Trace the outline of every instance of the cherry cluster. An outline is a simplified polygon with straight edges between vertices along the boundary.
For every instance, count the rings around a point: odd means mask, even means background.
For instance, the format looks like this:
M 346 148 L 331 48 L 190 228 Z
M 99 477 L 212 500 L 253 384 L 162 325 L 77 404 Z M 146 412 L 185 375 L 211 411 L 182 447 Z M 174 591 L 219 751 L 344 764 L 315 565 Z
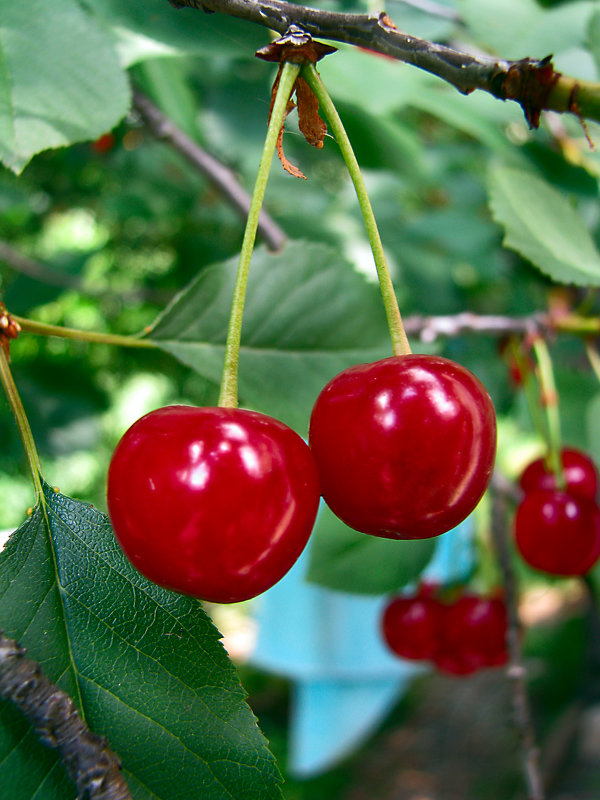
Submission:
M 132 424 L 114 451 L 108 474 L 108 507 L 115 535 L 132 564 L 154 583 L 209 601 L 227 603 L 250 599 L 276 583 L 291 568 L 306 544 L 314 523 L 321 495 L 340 518 L 359 532 L 396 539 L 426 538 L 443 533 L 461 522 L 478 503 L 490 480 L 496 449 L 496 419 L 491 399 L 478 379 L 463 367 L 442 357 L 408 354 L 352 367 L 337 375 L 321 392 L 312 411 L 308 444 L 286 425 L 266 415 L 240 408 L 172 406 L 153 411 Z
M 535 569 L 557 576 L 577 576 L 586 574 L 600 558 L 600 510 L 597 503 L 598 475 L 595 465 L 589 456 L 577 449 L 565 448 L 560 451 L 562 474 L 558 480 L 555 472 L 544 458 L 540 458 L 530 464 L 522 473 L 519 483 L 525 495 L 517 508 L 514 525 L 516 545 L 523 559 Z
M 445 602 L 436 596 L 434 587 L 423 585 L 413 595 L 400 595 L 392 598 L 386 605 L 381 620 L 381 630 L 383 638 L 389 648 L 395 655 L 409 660 L 428 661 L 434 664 L 437 669 L 445 673 L 460 676 L 468 675 L 482 669 L 504 665 L 509 659 L 506 645 L 507 623 L 507 613 L 504 601 L 501 596 L 487 597 L 464 591 L 450 602 Z

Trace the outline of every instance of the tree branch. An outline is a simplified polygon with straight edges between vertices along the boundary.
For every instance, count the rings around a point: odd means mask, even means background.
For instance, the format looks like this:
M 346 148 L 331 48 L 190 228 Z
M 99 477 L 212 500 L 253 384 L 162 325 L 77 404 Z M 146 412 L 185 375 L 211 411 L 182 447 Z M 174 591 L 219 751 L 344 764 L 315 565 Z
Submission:
M 86 286 L 84 281 L 79 276 L 62 272 L 23 254 L 6 241 L 0 239 L 0 262 L 4 262 L 11 269 L 32 279 L 48 285 L 75 291 L 93 298 L 118 298 L 122 303 L 145 301 L 163 304 L 171 299 L 171 295 L 159 290 L 140 288 L 125 292 L 118 293 L 110 289 L 98 289 Z
M 0 240 L 0 262 L 4 262 L 14 270 L 33 279 L 49 285 L 84 292 L 83 283 L 78 276 L 58 271 L 22 254 L 5 241 Z
M 544 110 L 573 113 L 579 117 L 600 121 L 600 84 L 574 80 L 554 71 L 549 57 L 541 59 L 524 58 L 518 61 L 499 60 L 492 57 L 476 56 L 406 34 L 398 29 L 385 12 L 378 15 L 335 12 L 308 7 L 281 0 L 168 0 L 176 8 L 184 7 L 225 14 L 259 24 L 283 34 L 291 24 L 298 25 L 313 36 L 329 39 L 367 48 L 418 67 L 439 77 L 452 85 L 462 93 L 467 94 L 477 89 L 485 91 L 502 100 L 514 100 L 520 104 L 531 127 L 538 127 L 540 112 Z
M 168 143 L 199 171 L 209 179 L 231 204 L 245 219 L 250 207 L 250 196 L 240 185 L 233 172 L 208 153 L 180 129 L 146 96 L 138 90 L 133 91 L 133 104 L 147 126 L 157 138 Z M 272 251 L 281 249 L 287 238 L 285 233 L 263 209 L 260 213 L 258 231 Z
M 105 739 L 92 733 L 83 722 L 70 697 L 44 676 L 38 663 L 24 657 L 26 650 L 0 632 L 0 696 L 13 702 L 28 719 L 42 742 L 57 751 L 69 776 L 76 786 L 79 800 L 133 800 L 121 772 L 119 759 L 109 748 Z
M 416 315 L 408 316 L 403 320 L 407 335 L 417 335 L 424 342 L 430 343 L 441 337 L 452 337 L 467 333 L 479 333 L 497 335 L 519 334 L 526 335 L 536 333 L 546 337 L 557 332 L 586 337 L 600 334 L 600 318 L 579 316 L 574 314 L 555 315 L 544 312 L 537 312 L 526 316 L 516 317 L 501 315 L 478 315 L 471 312 L 463 312 L 455 315 L 439 316 L 424 316 Z
M 509 654 L 509 663 L 507 667 L 507 675 L 511 682 L 514 719 L 520 737 L 523 768 L 528 791 L 528 800 L 544 800 L 545 794 L 540 765 L 540 754 L 536 739 L 527 691 L 526 670 L 523 660 L 521 641 L 521 628 L 518 612 L 518 589 L 507 539 L 507 504 L 514 492 L 514 486 L 502 480 L 501 475 L 495 473 L 492 486 L 492 535 L 502 576 L 508 620 L 507 643 Z

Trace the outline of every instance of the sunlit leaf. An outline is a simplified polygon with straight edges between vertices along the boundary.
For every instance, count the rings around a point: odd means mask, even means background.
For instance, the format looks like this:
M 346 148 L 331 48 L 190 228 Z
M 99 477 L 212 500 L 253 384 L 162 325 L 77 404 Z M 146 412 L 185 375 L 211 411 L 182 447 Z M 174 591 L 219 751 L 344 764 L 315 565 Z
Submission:
M 219 640 L 219 634 L 198 602 L 154 586 L 133 569 L 116 543 L 107 517 L 89 505 L 71 499 L 45 486 L 45 505 L 38 505 L 26 522 L 12 535 L 0 557 L 0 628 L 29 648 L 29 656 L 40 662 L 47 675 L 73 697 L 94 732 L 107 736 L 113 749 L 118 753 L 135 800 L 187 800 L 192 797 L 220 800 L 235 798 L 274 800 L 280 797 L 278 770 L 247 704 L 234 670 Z M 4 796 L 16 800 L 68 800 L 76 795 L 54 753 L 41 745 L 14 707 L 0 700 L 0 784 Z
M 35 154 L 43 150 L 95 138 L 114 127 L 127 111 L 130 99 L 127 78 L 120 65 L 113 45 L 103 30 L 72 0 L 54 0 L 50 3 L 39 0 L 0 3 L 0 161 L 18 173 Z
M 489 201 L 493 218 L 504 227 L 504 246 L 516 251 L 557 282 L 584 285 L 600 285 L 600 254 L 581 217 L 567 199 L 545 181 L 532 174 L 508 168 L 500 168 L 491 173 L 489 184 Z

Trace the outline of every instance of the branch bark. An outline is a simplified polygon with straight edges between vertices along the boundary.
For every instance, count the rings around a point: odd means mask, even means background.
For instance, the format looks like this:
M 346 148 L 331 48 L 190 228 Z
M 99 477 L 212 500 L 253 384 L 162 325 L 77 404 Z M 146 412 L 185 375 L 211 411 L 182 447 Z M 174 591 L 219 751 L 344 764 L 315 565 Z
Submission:
M 545 337 L 558 332 L 585 337 L 600 335 L 600 318 L 579 316 L 574 314 L 555 315 L 545 312 L 537 312 L 526 316 L 516 317 L 501 315 L 480 315 L 470 312 L 463 312 L 455 315 L 429 316 L 412 315 L 405 318 L 404 323 L 407 334 L 420 336 L 421 341 L 430 343 L 441 337 L 452 337 L 467 333 L 478 333 L 502 336 L 512 334 L 539 334 Z
M 509 654 L 509 663 L 507 667 L 507 675 L 511 682 L 514 722 L 519 733 L 524 776 L 528 791 L 528 800 L 545 800 L 545 792 L 540 765 L 540 752 L 537 744 L 527 690 L 526 669 L 523 660 L 521 641 L 521 628 L 518 612 L 518 588 L 507 540 L 507 530 L 508 502 L 514 491 L 512 484 L 504 483 L 496 472 L 492 486 L 492 535 L 502 576 L 508 618 L 507 643 Z
M 67 772 L 77 789 L 79 800 L 133 800 L 121 772 L 119 759 L 109 748 L 106 740 L 90 731 L 81 718 L 71 698 L 44 676 L 38 663 L 25 657 L 26 650 L 15 641 L 0 633 L 0 697 L 11 701 L 28 719 L 41 741 L 46 745 L 57 750 Z
M 312 35 L 369 49 L 413 65 L 439 77 L 466 95 L 476 89 L 486 91 L 501 100 L 514 100 L 520 104 L 531 127 L 538 127 L 541 110 L 551 110 L 562 113 L 570 112 L 582 119 L 600 120 L 600 84 L 576 80 L 554 71 L 549 58 L 535 59 L 527 58 L 517 61 L 499 60 L 492 57 L 476 56 L 406 34 L 398 29 L 385 12 L 378 15 L 335 12 L 303 6 L 283 0 L 168 0 L 176 8 L 188 7 L 211 13 L 218 12 L 259 24 L 283 34 L 291 24 L 298 25 Z
M 146 96 L 138 90 L 133 91 L 133 104 L 147 126 L 157 138 L 166 142 L 178 152 L 201 173 L 206 176 L 227 199 L 243 218 L 247 217 L 250 206 L 250 195 L 243 189 L 232 171 L 208 153 L 179 128 Z M 287 238 L 285 233 L 263 209 L 259 215 L 258 232 L 271 250 L 278 250 L 282 248 Z
M 123 303 L 146 301 L 164 304 L 171 299 L 171 295 L 159 290 L 139 288 L 126 292 L 117 293 L 109 289 L 98 289 L 86 286 L 85 282 L 79 276 L 61 272 L 41 262 L 23 254 L 6 241 L 0 239 L 0 261 L 16 272 L 31 278 L 44 284 L 78 292 L 89 297 L 104 299 L 118 298 Z

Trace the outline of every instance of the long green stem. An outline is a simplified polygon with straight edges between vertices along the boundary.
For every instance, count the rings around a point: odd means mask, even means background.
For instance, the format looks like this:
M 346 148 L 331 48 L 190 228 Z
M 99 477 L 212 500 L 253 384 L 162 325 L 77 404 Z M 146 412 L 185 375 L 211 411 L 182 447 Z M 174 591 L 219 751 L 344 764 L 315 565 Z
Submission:
M 43 492 L 41 480 L 41 468 L 39 458 L 29 423 L 16 386 L 4 349 L 0 347 L 0 378 L 16 422 L 19 433 L 27 458 L 36 495 L 37 502 L 43 502 Z
M 353 182 L 365 224 L 375 263 L 392 343 L 394 355 L 405 355 L 412 352 L 403 324 L 383 247 L 372 208 L 362 174 L 347 134 L 337 111 L 313 64 L 303 65 L 302 74 L 318 99 L 321 108 L 335 137 Z
M 29 333 L 98 343 L 139 348 L 151 348 L 157 346 L 152 341 L 131 336 L 127 336 L 75 329 L 42 323 L 13 315 L 13 319 L 18 322 L 22 330 Z
M 548 436 L 548 445 L 547 464 L 555 476 L 557 489 L 565 489 L 565 481 L 561 455 L 561 431 L 558 398 L 554 377 L 552 362 L 546 342 L 540 337 L 536 337 L 533 343 L 533 347 L 538 365 L 541 397 L 546 413 Z
M 282 69 L 252 196 L 242 244 L 230 316 L 226 345 L 219 403 L 223 407 L 238 407 L 238 367 L 243 313 L 251 258 L 255 242 L 259 216 L 263 201 L 278 136 L 284 121 L 288 101 L 300 69 L 300 65 L 284 62 Z

